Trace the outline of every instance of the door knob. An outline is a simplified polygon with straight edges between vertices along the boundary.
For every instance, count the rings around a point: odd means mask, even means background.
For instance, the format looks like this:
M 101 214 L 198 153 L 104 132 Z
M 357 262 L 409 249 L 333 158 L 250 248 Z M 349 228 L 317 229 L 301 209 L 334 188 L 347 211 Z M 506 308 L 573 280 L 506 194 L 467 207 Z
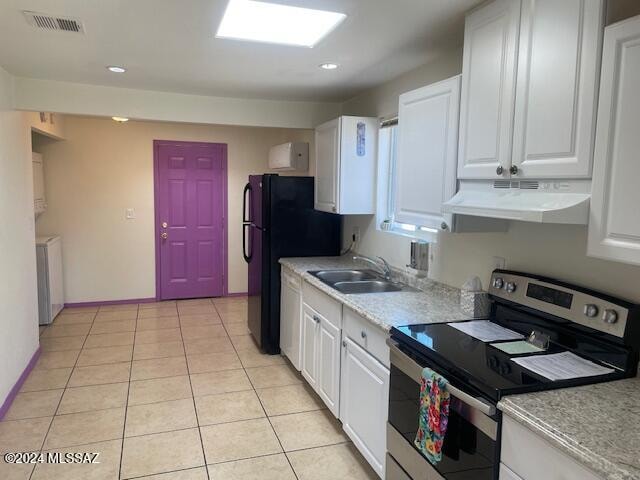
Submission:
M 168 233 L 164 232 L 162 233 L 161 234 L 161 238 L 163 239 L 167 239 L 168 237 Z
M 168 223 L 166 222 L 162 222 L 161 226 L 166 229 L 168 227 Z

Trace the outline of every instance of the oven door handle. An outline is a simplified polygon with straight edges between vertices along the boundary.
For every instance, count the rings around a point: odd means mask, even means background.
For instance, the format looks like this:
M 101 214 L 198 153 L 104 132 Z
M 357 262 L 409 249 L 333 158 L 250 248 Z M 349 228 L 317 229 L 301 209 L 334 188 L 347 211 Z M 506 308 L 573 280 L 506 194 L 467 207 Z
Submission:
M 423 368 L 417 363 L 403 352 L 400 349 L 397 342 L 390 338 L 387 338 L 386 342 L 390 349 L 391 359 L 391 363 L 397 367 L 404 373 L 418 383 L 421 382 Z M 493 416 L 496 412 L 496 408 L 481 398 L 473 396 L 459 389 L 448 383 L 446 388 L 450 395 L 457 398 L 464 403 L 488 416 Z

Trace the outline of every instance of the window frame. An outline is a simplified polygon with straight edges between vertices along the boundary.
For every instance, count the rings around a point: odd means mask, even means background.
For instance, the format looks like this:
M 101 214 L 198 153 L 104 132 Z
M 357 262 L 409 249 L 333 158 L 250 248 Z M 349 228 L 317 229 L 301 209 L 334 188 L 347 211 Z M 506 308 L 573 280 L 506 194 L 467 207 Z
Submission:
M 398 123 L 392 125 L 382 126 L 379 131 L 378 146 L 378 178 L 377 187 L 378 198 L 376 212 L 376 229 L 380 231 L 433 243 L 437 241 L 438 230 L 417 225 L 407 224 L 395 221 L 395 201 L 397 185 L 397 155 Z

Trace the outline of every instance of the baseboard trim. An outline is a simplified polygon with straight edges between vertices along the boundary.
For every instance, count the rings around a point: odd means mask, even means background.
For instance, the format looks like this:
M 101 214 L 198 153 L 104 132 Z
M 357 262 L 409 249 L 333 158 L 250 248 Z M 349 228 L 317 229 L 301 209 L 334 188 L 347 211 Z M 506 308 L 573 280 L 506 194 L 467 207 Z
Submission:
M 64 303 L 64 308 L 85 307 L 95 307 L 115 305 L 119 305 L 145 303 L 151 303 L 161 301 L 154 297 L 149 298 L 130 299 L 122 300 L 97 301 L 83 302 Z M 233 292 L 222 296 L 225 297 L 244 297 L 248 295 L 247 292 Z
M 119 305 L 145 303 L 152 303 L 157 301 L 155 297 L 148 298 L 131 299 L 121 300 L 99 301 L 83 302 L 79 302 L 65 303 L 65 308 L 84 307 L 94 307 L 114 305 Z
M 41 348 L 39 345 L 36 351 L 35 351 L 30 360 L 15 384 L 10 391 L 0 408 L 0 420 L 2 420 L 10 408 L 14 400 L 28 376 L 35 366 L 41 354 Z

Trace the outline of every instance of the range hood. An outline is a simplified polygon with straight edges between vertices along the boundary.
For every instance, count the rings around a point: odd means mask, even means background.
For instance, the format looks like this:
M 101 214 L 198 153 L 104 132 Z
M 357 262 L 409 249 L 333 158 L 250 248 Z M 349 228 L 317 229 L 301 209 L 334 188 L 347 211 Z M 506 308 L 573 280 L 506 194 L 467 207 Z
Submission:
M 591 180 L 514 180 L 482 181 L 468 181 L 462 180 L 457 194 L 443 205 L 443 211 L 447 213 L 542 223 L 569 224 L 587 224 L 588 220 L 591 191 Z

